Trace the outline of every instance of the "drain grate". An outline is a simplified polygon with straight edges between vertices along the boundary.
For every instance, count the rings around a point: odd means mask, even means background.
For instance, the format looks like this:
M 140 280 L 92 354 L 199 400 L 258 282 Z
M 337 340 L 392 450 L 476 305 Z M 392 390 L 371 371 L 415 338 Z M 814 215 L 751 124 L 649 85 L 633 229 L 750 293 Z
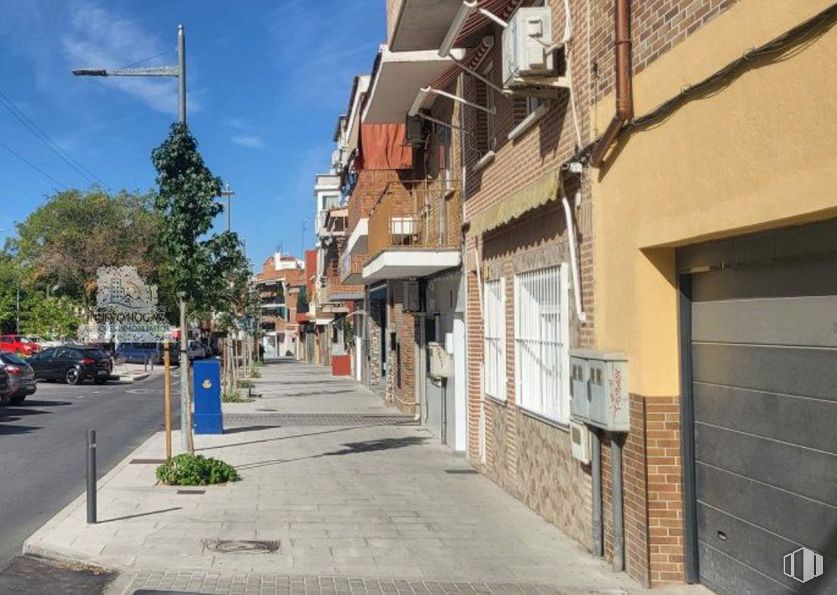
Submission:
M 272 553 L 278 551 L 280 547 L 280 541 L 258 540 L 238 540 L 211 539 L 203 541 L 204 547 L 211 551 L 219 553 Z
M 182 489 L 175 492 L 179 495 L 198 495 L 205 494 L 205 490 L 196 490 Z
M 129 464 L 163 464 L 167 461 L 164 459 L 142 458 L 135 458 L 130 461 Z
M 398 415 L 337 414 L 304 414 L 260 413 L 258 414 L 228 414 L 224 416 L 225 424 L 230 427 L 246 425 L 287 426 L 378 426 L 403 425 L 417 425 L 412 416 Z
M 445 473 L 452 474 L 478 474 L 478 471 L 477 471 L 473 469 L 447 469 L 446 468 Z

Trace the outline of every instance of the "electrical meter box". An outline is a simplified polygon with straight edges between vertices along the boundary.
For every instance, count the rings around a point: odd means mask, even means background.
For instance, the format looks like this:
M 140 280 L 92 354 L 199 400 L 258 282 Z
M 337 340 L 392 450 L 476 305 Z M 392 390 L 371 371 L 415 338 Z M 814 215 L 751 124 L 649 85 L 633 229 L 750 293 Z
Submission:
M 223 434 L 223 417 L 221 407 L 221 393 L 220 360 L 214 359 L 206 359 L 193 362 L 192 367 L 194 406 L 194 415 L 193 426 L 196 434 Z
M 610 432 L 628 432 L 630 428 L 629 411 L 627 357 L 625 353 L 617 352 L 604 352 L 588 350 L 570 350 L 571 388 L 571 414 L 574 419 Z
M 453 376 L 453 364 L 451 355 L 445 350 L 444 345 L 437 342 L 428 342 L 427 349 L 427 353 L 430 365 L 430 376 L 437 378 L 447 378 Z

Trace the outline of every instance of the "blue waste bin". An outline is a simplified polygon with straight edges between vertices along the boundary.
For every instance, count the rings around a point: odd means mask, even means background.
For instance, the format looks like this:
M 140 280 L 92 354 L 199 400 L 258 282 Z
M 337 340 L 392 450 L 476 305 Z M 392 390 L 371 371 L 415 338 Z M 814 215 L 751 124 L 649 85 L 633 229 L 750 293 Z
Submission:
M 215 359 L 208 359 L 193 362 L 193 369 L 194 421 L 193 425 L 195 434 L 223 434 L 223 419 L 221 407 L 221 394 L 220 361 Z

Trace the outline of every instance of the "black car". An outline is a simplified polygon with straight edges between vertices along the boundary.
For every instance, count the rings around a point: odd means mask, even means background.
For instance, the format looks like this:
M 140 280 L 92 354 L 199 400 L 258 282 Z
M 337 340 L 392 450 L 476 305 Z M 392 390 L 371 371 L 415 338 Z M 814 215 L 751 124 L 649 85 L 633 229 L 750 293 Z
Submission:
M 4 404 L 18 405 L 24 401 L 27 396 L 36 393 L 37 387 L 33 370 L 27 361 L 15 354 L 7 353 L 0 353 L 0 369 L 3 369 L 9 376 L 10 394 L 4 398 L 0 397 L 0 401 Z
M 42 351 L 31 358 L 29 362 L 33 369 L 36 378 L 47 380 L 63 380 L 69 384 L 76 385 L 88 379 L 92 380 L 97 384 L 103 384 L 109 379 L 113 366 L 111 358 L 99 349 L 83 346 L 63 346 Z
M 4 404 L 10 402 L 10 398 L 12 391 L 9 376 L 7 372 L 2 368 L 0 366 L 0 401 Z

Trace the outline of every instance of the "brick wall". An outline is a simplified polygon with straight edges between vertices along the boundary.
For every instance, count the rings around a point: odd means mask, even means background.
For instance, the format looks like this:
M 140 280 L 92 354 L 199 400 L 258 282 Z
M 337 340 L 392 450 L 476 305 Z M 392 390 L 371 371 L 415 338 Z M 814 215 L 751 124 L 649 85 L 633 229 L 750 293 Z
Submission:
M 631 10 L 631 21 L 633 46 L 632 53 L 633 74 L 638 74 L 660 57 L 741 0 L 651 0 L 645 1 L 633 0 Z M 591 0 L 590 5 L 591 18 L 590 41 L 592 63 L 589 68 L 594 72 L 593 83 L 595 90 L 594 96 L 600 98 L 612 91 L 614 79 L 613 70 L 614 0 Z
M 648 518 L 648 538 L 651 567 L 651 585 L 684 581 L 683 500 L 681 480 L 682 475 L 680 440 L 680 406 L 678 397 L 645 398 L 647 446 Z
M 400 280 L 388 281 L 388 324 L 389 332 L 394 332 L 396 336 L 395 343 L 387 337 L 387 401 L 393 403 L 400 411 L 410 414 L 416 414 L 416 363 L 417 329 L 415 316 L 404 312 L 402 300 L 402 284 Z

